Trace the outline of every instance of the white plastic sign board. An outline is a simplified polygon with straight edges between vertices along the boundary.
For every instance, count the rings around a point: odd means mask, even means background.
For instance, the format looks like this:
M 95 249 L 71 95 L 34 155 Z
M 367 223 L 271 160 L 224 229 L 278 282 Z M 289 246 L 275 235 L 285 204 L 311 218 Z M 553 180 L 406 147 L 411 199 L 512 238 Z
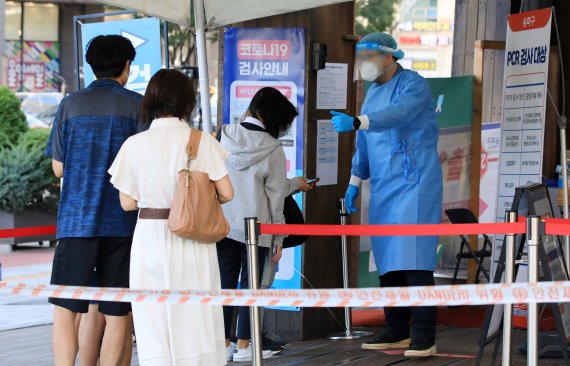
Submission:
M 505 56 L 502 123 L 496 213 L 496 222 L 504 222 L 504 213 L 511 208 L 516 188 L 531 183 L 541 183 L 545 117 L 545 111 L 547 99 L 547 83 L 551 27 L 551 8 L 510 15 L 508 21 Z M 495 270 L 504 236 L 497 236 L 493 248 L 493 263 L 492 274 Z

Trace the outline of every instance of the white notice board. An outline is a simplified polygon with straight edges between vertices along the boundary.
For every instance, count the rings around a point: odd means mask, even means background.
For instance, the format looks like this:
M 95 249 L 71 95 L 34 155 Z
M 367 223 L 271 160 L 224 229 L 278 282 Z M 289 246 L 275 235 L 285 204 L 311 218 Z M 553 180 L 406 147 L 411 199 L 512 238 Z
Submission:
M 331 120 L 318 120 L 317 123 L 317 158 L 316 168 L 317 176 L 321 180 L 316 184 L 320 186 L 327 185 L 336 185 L 338 181 L 338 133 L 334 130 Z
M 511 207 L 516 188 L 531 183 L 541 183 L 545 117 L 545 110 L 547 98 L 547 83 L 551 26 L 551 8 L 510 15 L 508 21 L 505 56 L 502 123 L 496 213 L 496 222 L 504 222 L 504 215 Z M 495 270 L 504 236 L 498 234 L 493 249 L 493 275 Z
M 325 68 L 317 71 L 317 109 L 338 109 L 343 110 L 347 108 L 348 64 L 342 63 L 326 63 Z

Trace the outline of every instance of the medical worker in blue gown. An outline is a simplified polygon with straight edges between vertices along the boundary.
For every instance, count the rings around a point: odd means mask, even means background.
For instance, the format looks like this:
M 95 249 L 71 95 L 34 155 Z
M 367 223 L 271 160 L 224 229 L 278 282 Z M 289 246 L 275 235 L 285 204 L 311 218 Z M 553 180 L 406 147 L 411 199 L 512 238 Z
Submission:
M 403 58 L 404 52 L 397 49 L 396 41 L 386 33 L 373 33 L 364 37 L 356 46 L 358 71 L 362 79 L 372 82 L 364 102 L 361 115 L 356 117 L 333 111 L 332 123 L 337 132 L 357 131 L 356 148 L 352 163 L 351 180 L 345 197 L 348 213 L 356 212 L 355 204 L 362 180 L 370 179 L 369 224 L 436 224 L 441 222 L 442 202 L 442 172 L 437 151 L 438 133 L 431 90 L 427 81 L 415 72 L 403 69 L 397 61 Z M 433 273 L 435 269 L 437 237 L 403 237 L 372 237 L 372 248 L 380 279 L 380 287 L 394 287 L 434 285 Z M 405 349 L 405 357 L 429 357 L 437 352 L 435 343 L 436 329 L 436 307 L 395 307 L 385 309 L 387 327 L 384 333 L 371 341 L 363 344 L 362 348 L 376 350 Z

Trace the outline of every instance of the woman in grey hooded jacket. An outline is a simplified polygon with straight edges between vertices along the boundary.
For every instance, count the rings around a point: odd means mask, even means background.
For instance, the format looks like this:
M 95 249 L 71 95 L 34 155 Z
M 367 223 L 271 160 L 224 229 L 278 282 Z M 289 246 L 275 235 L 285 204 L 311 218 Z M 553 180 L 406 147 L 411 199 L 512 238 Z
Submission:
M 222 206 L 226 218 L 232 227 L 227 237 L 217 244 L 218 258 L 223 289 L 236 289 L 241 275 L 240 288 L 248 288 L 248 271 L 244 227 L 244 217 L 256 217 L 263 223 L 285 224 L 283 210 L 285 197 L 297 190 L 307 190 L 311 187 L 305 184 L 304 178 L 286 179 L 286 158 L 279 137 L 285 134 L 298 114 L 294 106 L 276 89 L 268 87 L 259 90 L 252 99 L 245 118 L 241 123 L 223 126 L 221 133 L 221 144 L 230 154 L 227 161 L 229 176 L 235 190 L 234 200 Z M 241 362 L 251 362 L 249 309 L 245 306 L 239 309 L 237 332 L 237 346 L 230 341 L 230 330 L 232 322 L 233 307 L 224 307 L 224 315 L 228 361 Z M 265 260 L 273 248 L 273 261 L 278 262 L 281 257 L 283 236 L 259 236 L 259 265 L 261 278 Z M 264 351 L 264 358 L 271 357 L 272 352 Z

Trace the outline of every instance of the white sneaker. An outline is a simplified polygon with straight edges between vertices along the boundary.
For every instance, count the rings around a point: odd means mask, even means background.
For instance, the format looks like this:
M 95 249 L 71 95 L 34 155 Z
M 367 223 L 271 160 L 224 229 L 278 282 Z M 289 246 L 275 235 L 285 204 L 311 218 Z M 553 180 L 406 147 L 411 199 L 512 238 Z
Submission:
M 252 353 L 253 351 L 250 344 L 247 348 L 243 349 L 241 349 L 237 348 L 233 356 L 233 362 L 239 363 L 240 362 L 252 362 Z M 265 359 L 271 358 L 273 355 L 272 351 L 267 350 L 263 350 L 262 353 L 262 358 Z
M 227 362 L 231 362 L 233 359 L 236 348 L 236 344 L 232 342 L 230 342 L 230 345 L 226 347 Z

